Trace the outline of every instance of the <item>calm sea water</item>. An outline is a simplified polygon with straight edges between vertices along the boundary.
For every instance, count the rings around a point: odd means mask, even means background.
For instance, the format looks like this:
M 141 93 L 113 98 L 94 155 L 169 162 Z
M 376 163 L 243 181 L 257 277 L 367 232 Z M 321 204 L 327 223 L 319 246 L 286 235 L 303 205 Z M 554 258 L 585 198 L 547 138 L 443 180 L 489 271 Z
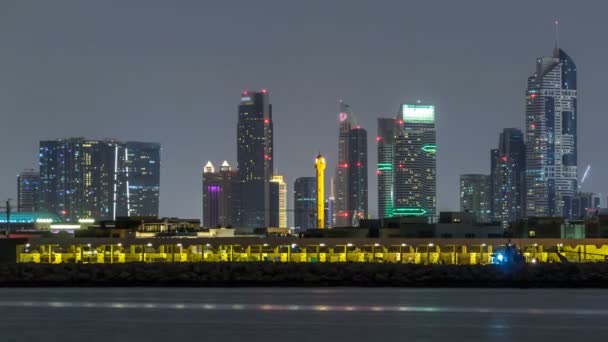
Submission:
M 596 290 L 428 289 L 319 289 L 267 288 L 246 289 L 113 288 L 55 289 L 0 289 L 0 341 L 147 341 L 219 341 L 223 342 L 262 341 L 416 341 L 605 341 L 608 336 L 608 291 Z

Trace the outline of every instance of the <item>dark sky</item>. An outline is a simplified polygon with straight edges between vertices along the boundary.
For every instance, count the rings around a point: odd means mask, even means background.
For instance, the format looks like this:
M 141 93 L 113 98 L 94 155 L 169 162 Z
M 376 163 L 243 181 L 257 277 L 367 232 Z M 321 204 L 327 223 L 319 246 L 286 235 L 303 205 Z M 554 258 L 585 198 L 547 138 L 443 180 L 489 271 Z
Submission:
M 286 174 L 291 192 L 294 178 L 314 175 L 313 159 L 319 148 L 333 164 L 337 154 L 337 100 L 349 102 L 369 136 L 370 210 L 376 213 L 376 117 L 394 115 L 400 103 L 419 99 L 437 105 L 438 149 L 438 202 L 440 210 L 458 210 L 458 174 L 489 172 L 489 149 L 495 147 L 502 127 L 523 127 L 526 78 L 534 72 L 535 58 L 552 52 L 554 38 L 553 19 L 560 18 L 560 46 L 575 59 L 579 72 L 579 168 L 592 164 L 592 171 L 583 188 L 608 194 L 608 160 L 605 156 L 605 128 L 608 124 L 605 108 L 608 46 L 606 42 L 608 1 L 531 1 L 426 1 L 291 0 L 221 1 L 60 1 L 4 0 L 0 2 L 0 166 L 0 198 L 16 197 L 16 174 L 23 168 L 36 167 L 38 140 L 74 136 L 162 142 L 161 214 L 166 216 L 201 217 L 201 167 L 208 159 L 216 163 L 226 159 L 235 165 L 237 108 L 241 90 L 269 88 L 274 109 L 276 170 Z

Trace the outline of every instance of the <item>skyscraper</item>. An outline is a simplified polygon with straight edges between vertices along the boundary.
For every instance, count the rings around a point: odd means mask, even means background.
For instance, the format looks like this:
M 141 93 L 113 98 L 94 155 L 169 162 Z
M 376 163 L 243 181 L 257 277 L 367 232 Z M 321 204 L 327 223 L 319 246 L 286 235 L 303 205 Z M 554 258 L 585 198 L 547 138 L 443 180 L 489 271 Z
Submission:
M 367 131 L 358 125 L 351 129 L 349 136 L 348 147 L 348 189 L 348 212 L 351 219 L 350 225 L 357 226 L 360 219 L 364 219 L 368 217 L 368 186 L 367 163 Z
M 335 226 L 350 226 L 357 225 L 360 218 L 366 218 L 368 214 L 367 171 L 367 131 L 359 126 L 354 117 L 350 106 L 340 100 L 339 107 L 339 126 L 338 159 L 334 181 L 335 199 Z
M 91 140 L 83 138 L 71 138 L 40 142 L 40 151 L 39 158 L 41 182 L 40 187 L 42 209 L 55 213 L 67 221 L 73 221 L 84 218 L 103 219 L 113 219 L 117 216 L 137 216 L 141 215 L 158 216 L 158 198 L 160 178 L 159 166 L 160 148 L 159 144 L 131 142 L 124 143 L 113 140 Z
M 506 128 L 501 133 L 499 139 L 498 149 L 493 150 L 491 165 L 492 169 L 491 185 L 493 221 L 502 222 L 505 227 L 510 223 L 518 220 L 524 217 L 525 205 L 525 160 L 526 150 L 522 131 L 514 128 Z
M 142 216 L 157 217 L 159 212 L 160 165 L 160 153 L 161 147 L 159 143 L 139 142 L 127 142 L 123 144 L 124 154 L 124 177 L 126 180 L 127 216 Z
M 430 221 L 434 221 L 437 215 L 436 206 L 436 160 L 435 156 L 436 150 L 435 109 L 433 105 L 405 104 L 401 106 L 395 129 L 392 170 L 394 174 L 393 179 L 393 216 L 428 216 Z
M 539 216 L 563 216 L 570 217 L 572 214 L 568 204 L 575 195 L 577 187 L 577 70 L 574 61 L 562 50 L 556 44 L 553 55 L 538 58 L 536 62 L 536 72 L 528 78 L 526 96 L 526 215 L 530 217 Z
M 348 157 L 348 146 L 350 131 L 352 127 L 356 124 L 352 111 L 349 105 L 341 101 L 339 103 L 339 112 L 338 116 L 339 124 L 338 155 L 338 161 L 336 166 L 334 182 L 335 194 L 335 205 L 336 219 L 335 225 L 339 227 L 350 226 L 351 222 L 349 213 L 348 202 L 349 195 L 348 190 Z
M 295 180 L 294 185 L 294 225 L 296 229 L 307 229 L 316 228 L 316 225 L 317 195 L 316 191 L 317 185 L 315 177 L 300 177 Z
M 491 185 L 491 180 L 490 176 L 481 174 L 465 174 L 460 176 L 460 211 L 473 213 L 477 222 L 480 223 L 486 223 L 491 222 Z
M 378 160 L 376 173 L 378 178 L 378 218 L 385 218 L 393 216 L 393 188 L 394 184 L 393 173 L 394 141 L 396 122 L 395 118 L 378 118 L 378 133 L 376 138 L 378 153 Z
M 233 226 L 238 220 L 239 211 L 238 202 L 240 194 L 239 189 L 240 184 L 238 176 L 238 171 L 233 171 L 227 161 L 224 161 L 217 172 L 210 160 L 203 168 L 203 225 L 206 227 L 229 226 Z
M 270 221 L 269 226 L 283 228 L 287 228 L 287 186 L 282 175 L 273 175 L 270 186 L 271 186 Z
M 241 225 L 245 227 L 266 227 L 270 225 L 270 183 L 273 173 L 273 135 L 272 106 L 269 102 L 269 95 L 264 88 L 261 92 L 252 92 L 244 91 L 241 95 L 240 104 L 238 108 L 237 143 L 237 159 L 239 170 L 239 177 L 241 181 Z
M 17 210 L 20 212 L 33 212 L 38 211 L 39 205 L 40 177 L 40 173 L 32 169 L 26 169 L 19 174 L 17 178 L 18 206 Z

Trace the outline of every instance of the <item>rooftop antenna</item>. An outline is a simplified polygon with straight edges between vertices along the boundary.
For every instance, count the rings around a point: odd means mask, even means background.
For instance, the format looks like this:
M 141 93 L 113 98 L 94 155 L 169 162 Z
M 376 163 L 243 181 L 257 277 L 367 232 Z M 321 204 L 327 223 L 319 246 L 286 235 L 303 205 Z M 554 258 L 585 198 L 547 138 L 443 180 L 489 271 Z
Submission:
M 559 57 L 559 20 L 557 19 L 554 20 L 555 38 L 554 57 Z

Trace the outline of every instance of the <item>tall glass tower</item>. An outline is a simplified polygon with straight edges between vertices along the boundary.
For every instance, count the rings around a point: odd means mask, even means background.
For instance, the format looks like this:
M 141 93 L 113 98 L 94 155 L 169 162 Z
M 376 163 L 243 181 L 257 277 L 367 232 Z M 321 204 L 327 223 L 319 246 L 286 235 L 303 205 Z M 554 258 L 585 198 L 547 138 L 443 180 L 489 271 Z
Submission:
M 396 122 L 395 118 L 378 118 L 377 126 L 378 130 L 376 139 L 378 152 L 377 156 L 378 160 L 376 173 L 378 178 L 378 218 L 385 218 L 393 216 L 393 193 L 394 189 L 393 169 L 394 147 L 394 141 Z
M 366 218 L 368 214 L 367 191 L 367 131 L 359 126 L 354 117 L 350 106 L 340 100 L 338 117 L 339 123 L 338 160 L 334 179 L 335 201 L 335 226 L 341 227 L 357 225 L 360 218 Z
M 37 211 L 39 206 L 40 178 L 40 173 L 32 169 L 26 169 L 19 174 L 17 178 L 18 208 L 17 208 L 19 212 L 33 212 Z
M 42 209 L 55 213 L 67 221 L 73 221 L 84 218 L 103 219 L 114 219 L 118 216 L 158 216 L 158 202 L 160 178 L 160 145 L 155 143 L 129 142 L 124 143 L 114 140 L 94 140 L 82 138 L 71 138 L 40 142 L 39 160 L 40 174 L 40 192 Z
M 526 97 L 526 211 L 527 217 L 558 216 L 571 217 L 572 213 L 569 204 L 575 195 L 577 188 L 577 72 L 575 62 L 556 44 L 553 55 L 538 58 L 536 62 L 536 72 L 528 78 Z
M 238 109 L 237 142 L 237 157 L 239 176 L 241 183 L 241 220 L 240 224 L 244 227 L 268 227 L 270 223 L 270 184 L 273 174 L 273 135 L 272 106 L 269 101 L 269 93 L 263 88 L 261 92 L 250 92 L 246 91 L 242 92 Z
M 524 217 L 525 203 L 525 160 L 526 152 L 523 132 L 515 128 L 505 128 L 500 134 L 498 147 L 492 155 L 492 178 L 491 183 L 493 221 L 502 222 L 505 227 L 509 224 Z
M 317 227 L 316 219 L 317 201 L 317 186 L 316 177 L 300 177 L 295 180 L 294 187 L 294 225 L 296 229 L 301 229 L 305 230 Z
M 436 148 L 435 109 L 433 105 L 418 104 L 403 104 L 400 109 L 394 140 L 392 169 L 394 174 L 393 179 L 393 216 L 424 216 L 429 217 L 429 221 L 435 221 L 437 215 L 436 206 Z

